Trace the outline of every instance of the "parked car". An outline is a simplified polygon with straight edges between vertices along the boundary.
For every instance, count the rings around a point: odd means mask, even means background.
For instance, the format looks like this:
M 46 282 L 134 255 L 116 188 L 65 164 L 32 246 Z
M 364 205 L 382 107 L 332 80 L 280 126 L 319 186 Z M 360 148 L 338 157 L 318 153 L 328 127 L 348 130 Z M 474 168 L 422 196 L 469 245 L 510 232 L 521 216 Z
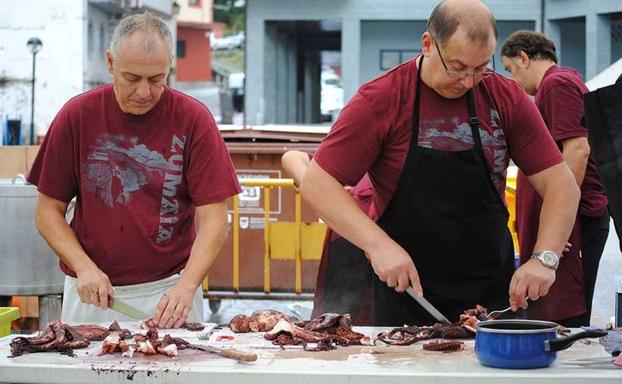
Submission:
M 245 38 L 244 32 L 241 31 L 236 34 L 220 38 L 212 37 L 211 40 L 211 46 L 212 50 L 225 50 L 240 49 L 244 46 Z
M 343 107 L 343 89 L 341 83 L 341 78 L 332 70 L 324 70 L 321 74 L 321 100 L 320 104 L 322 119 L 324 121 L 334 121 Z

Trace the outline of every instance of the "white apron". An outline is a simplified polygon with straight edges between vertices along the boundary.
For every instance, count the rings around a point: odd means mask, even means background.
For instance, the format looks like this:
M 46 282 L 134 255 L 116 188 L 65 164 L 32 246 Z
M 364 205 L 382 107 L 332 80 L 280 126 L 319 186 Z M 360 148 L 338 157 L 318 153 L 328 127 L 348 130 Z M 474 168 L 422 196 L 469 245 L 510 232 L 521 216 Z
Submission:
M 66 275 L 64 283 L 64 295 L 63 299 L 61 321 L 69 323 L 106 323 L 115 320 L 122 322 L 137 321 L 111 309 L 103 310 L 94 305 L 82 303 L 77 291 L 77 279 Z M 176 274 L 161 280 L 139 284 L 114 287 L 114 296 L 128 304 L 150 315 L 155 314 L 155 309 L 162 295 L 173 287 L 180 280 L 181 274 Z M 203 322 L 203 301 L 202 286 L 198 287 L 193 300 L 193 306 L 188 315 L 187 322 Z

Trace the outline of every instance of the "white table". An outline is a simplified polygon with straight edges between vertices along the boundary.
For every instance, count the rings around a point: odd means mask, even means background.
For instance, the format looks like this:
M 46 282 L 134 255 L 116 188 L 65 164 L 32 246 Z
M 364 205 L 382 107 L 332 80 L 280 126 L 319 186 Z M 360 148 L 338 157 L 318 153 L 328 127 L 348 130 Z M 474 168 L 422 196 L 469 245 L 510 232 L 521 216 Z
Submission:
M 101 343 L 96 341 L 87 349 L 75 350 L 77 357 L 63 356 L 55 352 L 27 354 L 16 358 L 6 358 L 11 353 L 8 344 L 12 336 L 0 339 L 0 383 L 119 383 L 123 382 L 142 383 L 224 384 L 231 383 L 272 383 L 276 384 L 331 383 L 383 384 L 398 383 L 516 383 L 520 382 L 569 384 L 576 383 L 622 383 L 622 369 L 606 363 L 598 363 L 589 367 L 577 365 L 579 360 L 592 359 L 598 361 L 608 358 L 607 354 L 597 342 L 589 344 L 579 342 L 569 349 L 559 353 L 556 362 L 549 368 L 529 370 L 509 370 L 489 368 L 480 365 L 475 357 L 473 340 L 466 341 L 464 351 L 449 353 L 424 351 L 419 343 L 405 347 L 365 346 L 339 347 L 335 350 L 323 352 L 308 352 L 296 347 L 278 348 L 262 338 L 262 334 L 237 334 L 235 340 L 216 342 L 218 332 L 212 336 L 211 345 L 228 346 L 256 352 L 259 360 L 252 363 L 240 363 L 212 354 L 194 350 L 181 350 L 178 358 L 136 355 L 130 359 L 115 355 L 97 356 Z M 194 334 L 184 330 L 174 330 L 170 335 L 183 337 L 192 342 L 198 342 Z M 370 335 L 377 333 L 378 328 L 358 328 L 357 330 Z M 223 329 L 220 334 L 231 332 Z M 161 336 L 168 332 L 162 331 Z

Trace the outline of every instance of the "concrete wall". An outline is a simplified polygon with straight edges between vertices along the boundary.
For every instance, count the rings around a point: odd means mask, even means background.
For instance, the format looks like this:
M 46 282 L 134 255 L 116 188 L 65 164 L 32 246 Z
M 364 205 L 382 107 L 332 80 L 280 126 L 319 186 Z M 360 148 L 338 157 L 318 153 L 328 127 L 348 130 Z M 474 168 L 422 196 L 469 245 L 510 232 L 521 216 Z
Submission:
M 394 36 L 398 31 L 390 31 L 387 24 L 363 24 L 383 22 L 404 22 L 398 25 L 422 25 L 438 2 L 434 0 L 358 0 L 354 1 L 344 0 L 247 0 L 247 40 L 246 119 L 249 124 L 260 124 L 276 122 L 279 114 L 276 106 L 271 105 L 278 91 L 274 89 L 274 82 L 284 74 L 274 75 L 274 56 L 275 38 L 268 29 L 268 21 L 336 20 L 342 22 L 342 57 L 344 100 L 349 99 L 363 82 L 374 76 L 374 66 L 372 57 L 378 50 L 381 43 L 376 33 Z M 486 2 L 499 21 L 527 21 L 538 28 L 540 24 L 541 6 L 540 0 L 491 0 Z M 415 47 L 419 45 L 419 37 L 413 34 L 412 38 L 400 36 L 390 43 L 406 47 Z
M 611 53 L 611 63 L 615 62 L 622 57 L 622 18 L 620 18 L 612 21 L 612 30 Z
M 585 18 L 573 18 L 559 21 L 561 36 L 561 42 L 558 46 L 560 50 L 564 54 L 558 55 L 559 63 L 560 65 L 574 68 L 585 76 L 586 70 L 586 37 L 584 31 L 585 31 L 586 23 Z
M 421 34 L 425 31 L 426 25 L 424 21 L 362 21 L 361 26 L 361 56 L 360 60 L 361 72 L 361 81 L 367 81 L 379 75 L 385 71 L 380 66 L 380 56 L 382 50 L 401 50 L 402 56 L 408 51 L 413 50 L 419 52 L 421 48 L 420 39 Z M 499 54 L 501 47 L 506 38 L 516 30 L 525 29 L 534 29 L 537 21 L 499 21 L 497 25 L 499 36 L 499 42 L 497 46 L 495 58 L 497 65 L 497 72 L 509 77 L 509 73 L 502 68 Z
M 385 55 L 406 56 L 411 51 L 415 51 L 419 52 L 421 49 L 420 35 L 425 31 L 426 25 L 424 21 L 374 21 L 361 21 L 360 77 L 360 81 L 364 82 L 372 79 L 387 70 L 381 68 L 381 57 L 382 51 L 385 51 Z M 394 52 L 386 52 L 389 50 Z M 402 62 L 407 60 L 399 60 Z
M 546 0 L 544 10 L 547 21 L 544 32 L 553 38 L 557 45 L 564 45 L 559 55 L 562 61 L 573 62 L 583 65 L 583 73 L 586 79 L 590 79 L 607 67 L 614 61 L 617 54 L 612 50 L 611 31 L 611 14 L 622 12 L 622 2 L 607 0 Z M 575 18 L 581 18 L 585 20 L 583 29 L 584 53 L 583 61 L 573 56 L 579 52 L 569 53 L 573 44 L 568 38 L 562 39 L 563 33 L 559 30 L 569 23 L 573 23 Z M 563 58 L 567 53 L 572 57 Z
M 594 13 L 599 14 L 620 12 L 622 5 L 620 1 L 616 0 L 545 0 L 545 13 L 547 18 L 556 19 L 578 17 L 583 16 L 587 13 Z
M 31 0 L 28 6 L 17 6 L 13 1 L 0 1 L 0 12 L 2 19 L 0 26 L 0 93 L 0 115 L 8 115 L 12 118 L 22 117 L 22 132 L 29 131 L 30 125 L 31 82 L 32 76 L 32 55 L 26 46 L 27 39 L 36 36 L 42 40 L 43 47 L 36 57 L 35 123 L 37 133 L 44 133 L 57 112 L 67 99 L 81 92 L 83 88 L 83 74 L 86 66 L 83 59 L 84 36 L 83 26 L 86 15 L 86 0 Z

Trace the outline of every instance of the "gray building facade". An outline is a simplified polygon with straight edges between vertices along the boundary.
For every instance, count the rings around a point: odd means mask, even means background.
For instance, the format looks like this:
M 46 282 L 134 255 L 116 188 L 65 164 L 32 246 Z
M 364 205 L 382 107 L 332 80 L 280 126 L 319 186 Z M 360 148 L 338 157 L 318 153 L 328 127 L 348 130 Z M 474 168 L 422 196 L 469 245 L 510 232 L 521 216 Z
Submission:
M 320 122 L 320 78 L 323 52 L 339 52 L 341 60 L 340 71 L 345 101 L 349 99 L 360 85 L 419 52 L 421 35 L 425 30 L 426 20 L 438 1 L 428 0 L 247 0 L 246 51 L 246 122 L 253 125 L 272 124 L 312 124 Z M 520 29 L 533 29 L 543 32 L 555 41 L 559 51 L 560 64 L 575 67 L 588 79 L 622 56 L 622 0 L 487 0 L 487 4 L 497 19 L 500 43 L 496 53 L 497 64 L 500 45 L 510 33 Z M 498 65 L 498 72 L 506 74 Z

